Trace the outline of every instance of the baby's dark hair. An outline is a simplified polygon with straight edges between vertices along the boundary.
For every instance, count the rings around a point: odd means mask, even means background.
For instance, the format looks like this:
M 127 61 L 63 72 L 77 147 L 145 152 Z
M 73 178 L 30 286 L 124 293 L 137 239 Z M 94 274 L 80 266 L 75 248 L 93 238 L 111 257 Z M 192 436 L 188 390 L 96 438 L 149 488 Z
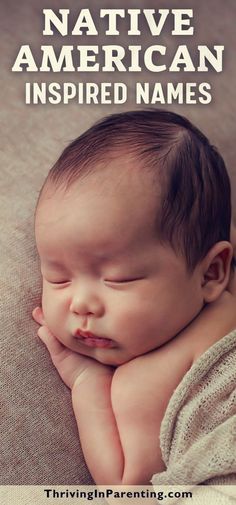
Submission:
M 150 110 L 140 110 L 111 115 L 98 122 L 67 146 L 49 173 L 46 183 L 53 183 L 56 187 L 62 185 L 69 186 L 78 179 L 98 170 L 102 162 L 109 160 L 109 156 L 131 155 L 140 162 L 136 165 L 144 171 L 152 171 L 157 181 L 157 211 L 155 220 L 158 236 L 161 241 L 169 243 L 176 251 L 180 251 L 185 257 L 189 270 L 193 270 L 204 257 L 212 246 L 220 240 L 230 240 L 231 204 L 230 182 L 223 159 L 215 147 L 211 145 L 206 137 L 184 117 L 169 111 L 154 109 Z

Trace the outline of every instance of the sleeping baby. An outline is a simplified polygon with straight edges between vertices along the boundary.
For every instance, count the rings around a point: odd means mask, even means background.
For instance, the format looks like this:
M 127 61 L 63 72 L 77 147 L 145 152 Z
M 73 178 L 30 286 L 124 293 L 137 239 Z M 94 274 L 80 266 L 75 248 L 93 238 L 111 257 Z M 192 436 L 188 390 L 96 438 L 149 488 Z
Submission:
M 96 484 L 149 484 L 154 476 L 167 472 L 169 463 L 164 459 L 160 438 L 161 425 L 171 398 L 185 377 L 205 354 L 223 338 L 231 337 L 236 325 L 235 294 L 233 286 L 233 250 L 230 240 L 231 207 L 230 200 L 230 183 L 222 157 L 201 132 L 182 116 L 163 110 L 140 110 L 112 115 L 95 124 L 65 149 L 49 173 L 39 195 L 35 218 L 35 233 L 43 280 L 42 306 L 35 309 L 32 316 L 40 325 L 38 334 L 50 353 L 52 361 L 65 384 L 71 389 L 73 407 L 83 451 L 90 472 Z

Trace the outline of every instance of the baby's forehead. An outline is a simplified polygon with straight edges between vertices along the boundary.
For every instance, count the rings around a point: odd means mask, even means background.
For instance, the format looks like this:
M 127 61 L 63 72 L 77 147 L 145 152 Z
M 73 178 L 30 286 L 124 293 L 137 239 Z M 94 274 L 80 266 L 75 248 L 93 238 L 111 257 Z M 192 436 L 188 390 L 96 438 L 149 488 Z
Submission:
M 104 174 L 104 178 L 91 174 L 87 177 L 74 182 L 69 188 L 63 187 L 54 188 L 52 184 L 48 184 L 41 196 L 36 214 L 35 226 L 36 234 L 36 240 L 44 241 L 45 237 L 61 237 L 63 233 L 63 240 L 70 239 L 75 236 L 79 237 L 80 248 L 88 250 L 94 246 L 96 237 L 101 245 L 101 250 L 110 249 L 105 245 L 111 243 L 113 251 L 113 244 L 119 250 L 120 245 L 124 243 L 126 248 L 131 247 L 141 239 L 147 240 L 153 233 L 158 204 L 157 199 L 153 194 L 153 187 L 147 180 L 143 181 L 143 176 L 137 178 L 137 170 L 131 170 L 128 179 L 119 172 L 117 178 L 109 175 L 114 171 L 109 168 Z M 120 165 L 116 161 L 116 170 Z
M 55 198 L 60 202 L 61 197 L 70 199 L 74 195 L 81 195 L 84 191 L 88 195 L 95 192 L 98 196 L 105 196 L 108 192 L 117 198 L 123 194 L 129 195 L 130 198 L 139 198 L 145 194 L 149 200 L 154 196 L 156 200 L 160 195 L 160 183 L 158 173 L 146 165 L 134 155 L 120 151 L 107 154 L 106 158 L 99 160 L 91 166 L 80 169 L 80 167 L 74 167 L 74 178 L 67 179 L 66 169 L 63 173 L 60 179 L 56 183 L 49 178 L 46 183 L 41 195 L 40 202 L 51 197 Z
M 103 159 L 99 159 L 85 170 L 85 175 L 84 180 L 88 179 L 88 183 L 98 182 L 100 186 L 111 186 L 111 188 L 119 188 L 121 184 L 124 188 L 128 187 L 130 191 L 137 190 L 139 184 L 145 189 L 153 187 L 153 180 L 157 178 L 158 172 L 158 168 L 155 170 L 149 166 L 147 160 L 143 160 L 135 153 L 129 152 L 125 152 L 122 150 L 116 150 L 107 153 Z M 78 182 L 83 181 L 83 169 L 81 172 L 82 177 L 78 176 Z

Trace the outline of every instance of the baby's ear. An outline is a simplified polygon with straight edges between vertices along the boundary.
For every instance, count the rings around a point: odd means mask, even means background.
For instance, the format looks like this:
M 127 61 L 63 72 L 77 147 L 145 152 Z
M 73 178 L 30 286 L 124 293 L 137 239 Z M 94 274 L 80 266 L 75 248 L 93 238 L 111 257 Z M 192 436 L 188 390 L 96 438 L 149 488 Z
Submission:
M 210 249 L 205 257 L 202 262 L 202 283 L 203 295 L 205 303 L 210 303 L 218 299 L 218 298 L 227 287 L 229 281 L 232 257 L 233 255 L 233 250 L 232 245 L 226 241 L 222 241 L 217 243 Z

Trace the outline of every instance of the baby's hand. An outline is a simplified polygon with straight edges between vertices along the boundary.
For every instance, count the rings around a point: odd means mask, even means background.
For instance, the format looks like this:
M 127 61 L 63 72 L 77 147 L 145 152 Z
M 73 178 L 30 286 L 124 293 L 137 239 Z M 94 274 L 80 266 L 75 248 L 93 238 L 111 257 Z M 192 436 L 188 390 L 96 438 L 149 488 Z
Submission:
M 57 338 L 53 335 L 46 325 L 41 307 L 38 307 L 34 309 L 32 314 L 35 321 L 41 325 L 38 331 L 38 335 L 47 348 L 53 363 L 65 384 L 71 389 L 77 384 L 95 376 L 107 374 L 111 375 L 113 372 L 112 368 L 104 365 L 88 357 L 84 356 L 69 349 L 59 342 Z

